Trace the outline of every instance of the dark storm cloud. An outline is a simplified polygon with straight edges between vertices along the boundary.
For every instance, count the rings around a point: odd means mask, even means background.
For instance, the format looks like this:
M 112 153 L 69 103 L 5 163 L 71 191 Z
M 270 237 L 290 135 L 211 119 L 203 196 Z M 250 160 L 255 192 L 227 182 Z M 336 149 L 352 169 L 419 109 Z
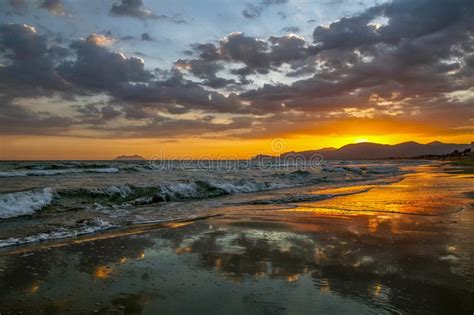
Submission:
M 379 43 L 384 43 L 394 45 L 398 44 L 402 40 L 412 40 L 426 36 L 440 33 L 444 35 L 448 32 L 454 34 L 453 30 L 463 31 L 472 30 L 473 23 L 469 17 L 473 9 L 473 2 L 468 0 L 460 0 L 451 2 L 439 0 L 430 0 L 410 1 L 396 1 L 371 8 L 358 16 L 345 18 L 331 24 L 327 27 L 320 26 L 316 27 L 313 33 L 313 41 L 325 49 L 337 49 L 352 48 Z M 385 17 L 388 21 L 388 25 L 383 25 L 378 28 L 369 22 L 376 22 L 375 18 Z
M 316 51 L 313 47 L 309 47 L 303 38 L 292 35 L 288 35 L 280 37 L 273 36 L 266 40 L 259 39 L 247 36 L 242 33 L 233 33 L 218 42 L 218 46 L 211 44 L 196 44 L 191 46 L 197 54 L 199 58 L 188 60 L 179 60 L 177 64 L 181 70 L 189 71 L 198 77 L 208 79 L 208 82 L 214 82 L 218 79 L 217 74 L 218 71 L 224 69 L 223 63 L 241 63 L 245 67 L 231 70 L 231 73 L 240 77 L 240 84 L 246 84 L 246 76 L 257 73 L 263 74 L 267 74 L 270 70 L 274 70 L 285 63 L 299 67 L 297 63 L 304 63 L 308 57 Z M 228 80 L 221 83 L 232 84 L 236 81 Z
M 0 89 L 10 95 L 29 96 L 48 95 L 55 91 L 65 91 L 70 88 L 69 84 L 59 76 L 55 68 L 55 61 L 59 55 L 67 54 L 62 48 L 54 46 L 49 48 L 45 37 L 39 36 L 34 28 L 26 25 L 8 24 L 0 25 L 0 54 L 9 61 L 5 66 L 0 67 Z
M 395 92 L 398 96 L 398 100 L 411 99 L 399 105 L 404 113 L 417 110 L 424 115 L 443 104 L 445 111 L 449 111 L 449 106 L 454 102 L 445 97 L 445 93 L 467 89 L 474 84 L 472 73 L 466 72 L 469 65 L 465 58 L 474 52 L 474 43 L 472 35 L 474 23 L 471 17 L 474 11 L 474 3 L 470 1 L 396 1 L 371 8 L 357 16 L 344 18 L 325 27 L 316 27 L 313 34 L 316 54 L 310 58 L 304 73 L 313 73 L 313 77 L 295 82 L 291 85 L 267 85 L 260 89 L 242 94 L 251 102 L 258 105 L 258 110 L 264 112 L 294 109 L 305 111 L 327 111 L 350 107 L 363 108 L 371 94 L 376 94 L 385 97 Z M 472 101 L 467 100 L 455 109 L 461 112 L 461 108 L 472 106 Z M 386 18 L 386 24 L 377 25 L 377 19 Z M 430 102 L 418 102 L 426 97 Z
M 268 41 L 272 44 L 271 46 L 271 50 L 269 54 L 269 58 L 274 66 L 279 66 L 283 63 L 288 63 L 292 61 L 299 60 L 305 60 L 310 52 L 307 47 L 305 40 L 298 36 L 286 35 L 288 36 L 276 37 L 270 37 Z
M 137 103 L 140 108 L 157 109 L 174 113 L 185 113 L 191 110 L 199 110 L 207 112 L 236 113 L 243 111 L 243 107 L 237 95 L 233 93 L 225 96 L 220 93 L 206 90 L 199 84 L 189 80 L 184 79 L 181 74 L 177 72 L 173 72 L 166 80 L 148 82 L 148 84 L 137 84 L 124 86 L 120 89 L 116 90 L 113 95 L 119 100 L 121 100 L 131 105 L 124 105 L 134 107 Z M 130 109 L 136 114 L 135 108 Z
M 228 131 L 241 136 L 267 136 L 275 129 L 283 132 L 316 130 L 315 125 L 335 119 L 352 118 L 377 118 L 398 117 L 412 123 L 435 123 L 454 132 L 469 124 L 472 113 L 473 101 L 467 92 L 474 84 L 474 1 L 398 0 L 370 8 L 356 15 L 343 18 L 328 25 L 314 28 L 312 43 L 297 35 L 275 36 L 262 39 L 234 32 L 217 42 L 192 44 L 185 57 L 177 59 L 170 70 L 149 70 L 142 59 L 113 51 L 111 36 L 91 34 L 88 38 L 73 40 L 67 48 L 37 33 L 34 28 L 24 25 L 5 24 L 0 26 L 0 54 L 3 65 L 0 69 L 0 87 L 4 100 L 0 120 L 3 130 L 23 120 L 35 126 L 41 126 L 43 135 L 51 125 L 51 134 L 65 129 L 65 122 L 120 136 L 172 136 Z M 73 120 L 24 108 L 15 103 L 15 98 L 58 95 L 65 97 L 107 95 L 105 103 L 76 106 L 77 119 Z M 114 14 L 143 18 L 142 1 L 123 1 Z M 258 81 L 262 77 L 270 82 L 250 91 L 250 80 Z M 292 81 L 275 82 L 268 75 L 274 71 Z M 215 118 L 223 114 L 234 117 L 230 123 L 217 123 Z M 122 120 L 133 122 L 122 127 L 110 128 L 111 124 Z M 282 3 L 278 1 L 262 1 L 256 5 L 269 6 Z M 195 120 L 180 118 L 181 114 L 197 115 Z M 242 88 L 243 93 L 228 93 Z
M 75 95 L 94 95 L 98 93 L 105 93 L 111 97 L 110 104 L 80 106 L 76 108 L 81 117 L 74 123 L 89 125 L 93 128 L 122 115 L 131 119 L 153 119 L 161 112 L 180 114 L 195 110 L 214 112 L 238 112 L 243 107 L 235 93 L 225 96 L 217 92 L 208 91 L 196 83 L 185 79 L 177 72 L 171 72 L 165 80 L 155 80 L 152 73 L 145 69 L 143 60 L 135 57 L 127 57 L 120 53 L 111 51 L 108 46 L 113 39 L 105 36 L 93 34 L 85 39 L 76 40 L 71 43 L 70 49 L 54 47 L 49 47 L 45 38 L 38 35 L 33 28 L 25 25 L 1 25 L 0 30 L 0 53 L 11 62 L 0 68 L 0 87 L 12 101 L 16 97 L 51 96 L 57 93 L 69 95 L 72 100 Z M 64 120 L 52 114 L 44 113 L 40 115 L 36 112 L 19 106 L 10 101 L 3 105 L 2 121 L 6 129 L 23 120 L 46 129 L 40 134 L 56 133 L 59 127 L 71 123 L 71 119 Z M 165 126 L 173 126 L 182 127 L 183 121 L 180 125 L 168 121 Z M 209 124 L 211 129 L 216 130 L 214 124 Z M 27 127 L 22 134 L 32 129 Z M 72 55 L 64 54 L 71 51 Z M 18 130 L 13 127 L 9 130 Z M 229 128 L 233 125 L 225 125 Z M 218 127 L 224 129 L 223 125 Z
M 0 48 L 2 53 L 8 58 L 18 60 L 22 60 L 36 58 L 45 54 L 47 50 L 47 45 L 44 37 L 38 36 L 36 30 L 32 27 L 24 25 L 12 24 L 5 24 L 0 26 Z
M 195 51 L 196 50 L 199 54 L 199 57 L 204 60 L 208 60 L 212 61 L 213 60 L 217 60 L 219 57 L 219 53 L 217 48 L 214 44 L 208 43 L 206 44 L 197 44 L 191 45 Z
M 120 88 L 120 84 L 125 84 L 129 82 L 146 82 L 153 76 L 150 72 L 144 69 L 144 63 L 142 59 L 134 57 L 127 57 L 120 53 L 112 52 L 105 46 L 100 44 L 103 39 L 97 39 L 97 35 L 92 35 L 87 38 L 75 41 L 71 44 L 71 48 L 76 52 L 77 58 L 73 61 L 67 61 L 63 63 L 58 67 L 58 71 L 64 79 L 80 87 L 94 91 L 110 91 Z
M 220 88 L 237 83 L 233 80 L 227 79 L 217 77 L 217 72 L 223 70 L 224 66 L 220 63 L 216 61 L 207 61 L 198 59 L 192 60 L 188 60 L 178 59 L 175 63 L 176 67 L 184 71 L 188 71 L 197 77 L 204 80 L 203 84 L 207 85 L 214 88 Z
M 242 12 L 242 15 L 246 18 L 251 19 L 259 17 L 263 12 L 266 8 L 274 5 L 285 4 L 289 0 L 262 0 L 256 4 L 248 3 L 246 7 Z M 287 18 L 285 14 L 284 17 L 280 14 L 283 18 Z
M 240 62 L 245 64 L 245 68 L 231 71 L 232 73 L 243 77 L 249 74 L 257 72 L 267 73 L 269 64 L 265 54 L 269 45 L 265 41 L 246 36 L 241 33 L 232 33 L 220 41 L 218 47 L 213 44 L 196 44 L 191 46 L 198 55 L 197 59 L 184 60 L 180 59 L 174 64 L 177 68 L 183 71 L 188 71 L 197 77 L 206 80 L 202 83 L 215 88 L 224 87 L 228 85 L 236 84 L 235 80 L 221 78 L 217 77 L 217 72 L 224 69 L 223 63 L 234 62 Z
M 221 59 L 244 63 L 247 67 L 253 71 L 267 72 L 267 69 L 269 61 L 266 57 L 266 50 L 268 49 L 268 45 L 265 41 L 255 38 L 246 36 L 242 33 L 233 33 L 228 36 L 219 42 L 220 46 L 220 57 Z

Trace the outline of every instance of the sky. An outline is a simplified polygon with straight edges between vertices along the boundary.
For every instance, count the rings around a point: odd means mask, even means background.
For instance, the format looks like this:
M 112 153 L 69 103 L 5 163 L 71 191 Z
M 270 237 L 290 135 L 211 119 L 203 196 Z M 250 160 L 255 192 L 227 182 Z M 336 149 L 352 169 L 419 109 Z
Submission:
M 405 141 L 470 143 L 474 138 L 474 3 L 470 0 L 378 0 L 265 0 L 247 1 L 225 0 L 161 0 L 6 0 L 0 2 L 0 159 L 107 159 L 124 154 L 140 154 L 147 158 L 246 158 L 259 153 L 269 154 L 330 147 L 365 141 L 393 144 Z M 275 140 L 283 145 L 275 149 Z

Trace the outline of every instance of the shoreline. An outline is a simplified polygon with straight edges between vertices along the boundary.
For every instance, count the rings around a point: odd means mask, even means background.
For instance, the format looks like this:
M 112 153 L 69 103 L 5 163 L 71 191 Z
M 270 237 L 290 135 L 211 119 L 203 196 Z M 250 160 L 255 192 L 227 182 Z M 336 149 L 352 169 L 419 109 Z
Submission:
M 471 233 L 474 225 L 473 199 L 461 193 L 472 191 L 469 174 L 447 173 L 440 166 L 422 168 L 420 172 L 404 175 L 402 180 L 376 186 L 362 193 L 342 195 L 331 199 L 293 204 L 229 206 L 233 211 L 185 220 L 148 224 L 101 232 L 76 238 L 0 249 L 0 307 L 2 314 L 31 313 L 87 313 L 152 314 L 157 312 L 172 313 L 271 313 L 275 314 L 298 313 L 394 313 L 439 312 L 466 313 L 474 310 L 474 240 Z M 355 190 L 353 187 L 326 188 L 325 194 Z M 457 206 L 471 207 L 467 211 L 455 212 Z
M 330 199 L 344 194 L 325 195 L 317 192 L 326 190 L 330 188 L 334 189 L 347 187 L 348 188 L 354 187 L 354 191 L 349 191 L 350 194 L 363 192 L 356 187 L 374 187 L 378 185 L 385 185 L 403 180 L 403 176 L 414 171 L 400 171 L 400 173 L 386 175 L 379 178 L 354 179 L 350 180 L 319 180 L 315 183 L 298 185 L 283 188 L 263 189 L 265 190 L 236 193 L 232 193 L 213 197 L 182 200 L 190 204 L 196 204 L 195 209 L 207 209 L 205 210 L 193 211 L 188 215 L 182 215 L 184 211 L 180 211 L 179 217 L 152 220 L 128 222 L 122 225 L 107 224 L 104 226 L 92 226 L 93 230 L 88 231 L 78 230 L 66 231 L 63 235 L 61 230 L 49 229 L 44 229 L 36 231 L 36 233 L 10 236 L 1 238 L 0 251 L 6 248 L 17 246 L 23 246 L 70 239 L 73 239 L 97 233 L 104 233 L 116 230 L 120 230 L 138 227 L 143 225 L 176 222 L 217 214 L 225 213 L 232 211 L 231 207 L 247 205 L 256 208 L 260 205 L 265 205 L 265 203 L 251 202 L 247 203 L 245 200 L 249 199 L 258 201 L 263 197 L 279 196 L 280 194 L 287 195 L 304 195 L 317 197 L 321 195 L 321 199 Z M 26 215 L 4 220 L 2 223 L 4 227 L 10 222 L 16 223 L 40 218 L 48 214 L 47 210 L 41 210 L 30 215 Z M 71 213 L 78 216 L 76 220 L 81 221 L 81 217 L 82 213 L 73 208 L 72 210 L 58 212 L 57 214 Z M 151 209 L 157 209 L 170 206 L 165 202 L 150 205 Z M 284 201 L 285 200 L 276 202 L 275 206 L 281 202 L 283 207 L 289 204 L 295 204 L 300 200 L 290 201 L 292 200 Z M 53 189 L 49 188 L 53 195 L 58 193 Z M 33 190 L 27 189 L 21 192 L 29 192 Z M 218 205 L 211 205 L 217 200 Z M 180 200 L 174 203 L 179 205 Z M 97 219 L 103 219 L 98 215 Z M 96 213 L 100 216 L 100 211 Z M 105 223 L 108 223 L 105 217 Z
M 224 214 L 212 214 L 193 218 L 172 220 L 173 219 L 156 222 L 138 223 L 128 226 L 117 227 L 84 234 L 74 237 L 70 237 L 47 240 L 21 244 L 17 244 L 6 246 L 0 248 L 0 256 L 5 255 L 14 255 L 20 253 L 66 246 L 73 244 L 85 243 L 97 240 L 107 239 L 150 232 L 155 230 L 179 227 L 216 217 L 222 216 Z
M 259 203 L 225 203 L 210 213 L 206 213 L 201 215 L 192 215 L 188 217 L 173 218 L 147 222 L 136 222 L 126 225 L 106 228 L 95 231 L 82 233 L 75 236 L 68 236 L 13 244 L 0 247 L 0 255 L 7 253 L 13 249 L 18 249 L 18 251 L 28 251 L 37 247 L 42 247 L 57 246 L 57 244 L 63 244 L 65 246 L 70 243 L 87 241 L 88 239 L 93 240 L 97 238 L 109 238 L 124 235 L 142 233 L 156 229 L 168 228 L 170 225 L 205 220 L 209 218 L 228 215 L 227 210 L 235 206 L 249 206 L 258 211 L 260 206 L 271 206 L 271 204 Z M 392 175 L 379 179 L 372 179 L 334 183 L 328 182 L 325 188 L 317 184 L 274 189 L 257 192 L 251 192 L 242 194 L 258 195 L 264 193 L 278 194 L 279 191 L 322 191 L 347 188 L 354 188 L 355 192 L 344 193 L 323 199 L 323 200 L 342 197 L 353 194 L 363 193 L 368 191 L 375 187 L 386 185 L 395 184 L 405 179 L 407 175 L 416 172 L 412 170 L 400 174 Z M 474 167 L 470 165 L 452 163 L 448 162 L 435 165 L 431 164 L 426 164 L 418 165 L 418 167 L 442 167 L 445 172 L 450 172 L 443 166 L 448 165 L 453 166 L 453 169 L 458 170 L 462 169 L 463 173 L 470 174 L 474 171 Z M 380 210 L 374 212 L 378 213 L 410 215 L 435 216 L 439 216 L 439 214 L 434 215 L 405 212 L 387 211 Z M 274 204 L 273 207 L 297 207 L 300 202 L 296 201 L 283 204 Z M 456 211 L 459 212 L 469 208 L 470 206 L 465 205 Z M 360 191 L 357 191 L 357 187 L 371 186 Z M 345 209 L 346 212 L 358 211 Z M 216 198 L 225 198 L 230 196 L 221 196 Z M 314 200 L 316 204 L 322 200 Z

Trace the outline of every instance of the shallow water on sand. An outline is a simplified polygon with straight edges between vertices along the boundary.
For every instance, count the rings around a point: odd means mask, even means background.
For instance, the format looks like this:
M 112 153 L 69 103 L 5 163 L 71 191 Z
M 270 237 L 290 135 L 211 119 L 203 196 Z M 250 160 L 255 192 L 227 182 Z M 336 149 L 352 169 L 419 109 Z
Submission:
M 4 249 L 0 256 L 0 309 L 2 314 L 22 312 L 39 314 L 90 313 L 108 314 L 113 311 L 125 314 L 186 313 L 264 314 L 327 313 L 434 313 L 471 314 L 474 310 L 474 217 L 472 193 L 472 175 L 444 172 L 438 167 L 418 167 L 416 173 L 405 175 L 403 180 L 384 185 L 366 185 L 311 191 L 311 187 L 302 195 L 346 193 L 330 199 L 296 202 L 302 199 L 290 196 L 294 202 L 282 202 L 278 193 L 262 197 L 266 202 L 239 204 L 231 202 L 218 216 L 202 220 L 171 223 L 151 230 L 144 227 L 87 236 L 75 240 Z
M 264 165 L 247 161 L 170 161 L 162 166 L 143 161 L 118 162 L 114 161 L 71 161 L 21 162 L 0 162 L 0 247 L 72 237 L 109 229 L 113 229 L 136 224 L 196 217 L 213 213 L 224 204 L 251 203 L 258 199 L 273 196 L 272 191 L 279 190 L 280 199 L 268 201 L 272 203 L 287 203 L 296 200 L 291 198 L 296 194 L 298 202 L 332 198 L 334 195 L 313 195 L 301 196 L 307 186 L 312 186 L 317 189 L 350 185 L 360 185 L 361 181 L 382 184 L 406 172 L 402 168 L 420 163 L 415 161 L 335 161 L 314 165 L 310 164 Z

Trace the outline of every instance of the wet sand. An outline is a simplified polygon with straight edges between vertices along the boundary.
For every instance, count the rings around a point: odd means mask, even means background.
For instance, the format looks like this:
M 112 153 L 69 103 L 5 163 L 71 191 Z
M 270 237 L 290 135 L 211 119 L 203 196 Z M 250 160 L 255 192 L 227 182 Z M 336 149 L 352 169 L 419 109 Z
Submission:
M 0 314 L 66 314 L 154 314 L 158 313 L 217 314 L 293 314 L 336 313 L 340 314 L 383 313 L 435 313 L 472 314 L 474 310 L 474 245 L 473 176 L 461 167 L 431 167 L 417 167 L 416 173 L 407 175 L 400 181 L 386 185 L 339 188 L 316 193 L 341 193 L 359 189 L 366 192 L 347 195 L 321 201 L 276 205 L 248 205 L 223 209 L 222 214 L 197 220 L 141 226 L 69 240 L 3 249 L 0 253 Z

